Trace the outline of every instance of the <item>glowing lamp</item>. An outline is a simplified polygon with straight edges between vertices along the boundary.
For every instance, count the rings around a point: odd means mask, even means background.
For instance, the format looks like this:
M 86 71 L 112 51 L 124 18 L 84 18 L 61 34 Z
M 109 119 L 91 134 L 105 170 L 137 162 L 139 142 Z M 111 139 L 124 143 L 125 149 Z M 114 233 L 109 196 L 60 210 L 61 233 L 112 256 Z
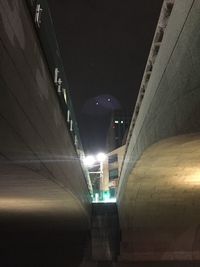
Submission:
M 84 165 L 88 167 L 90 167 L 94 165 L 95 161 L 95 160 L 94 156 L 90 155 L 86 157 L 85 156 L 83 163 L 84 161 Z
M 98 153 L 96 157 L 99 162 L 103 162 L 106 158 L 106 154 L 102 153 Z

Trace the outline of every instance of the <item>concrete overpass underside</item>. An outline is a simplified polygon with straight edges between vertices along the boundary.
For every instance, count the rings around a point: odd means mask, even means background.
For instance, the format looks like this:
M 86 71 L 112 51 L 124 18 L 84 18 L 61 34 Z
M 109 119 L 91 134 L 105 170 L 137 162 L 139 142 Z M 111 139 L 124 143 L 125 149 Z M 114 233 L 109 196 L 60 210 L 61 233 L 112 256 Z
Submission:
M 90 224 L 90 199 L 88 190 L 70 132 L 60 108 L 53 83 L 25 1 L 24 0 L 0 1 L 0 152 L 0 266 L 78 266 L 86 248 L 85 242 Z M 200 266 L 200 236 L 199 232 L 200 218 L 199 212 L 200 194 L 200 166 L 198 161 L 200 152 L 200 78 L 199 74 L 200 70 L 200 0 L 176 0 L 168 24 L 139 112 L 130 140 L 122 170 L 118 201 L 121 229 L 121 248 L 118 266 L 135 266 L 144 266 L 144 261 L 151 266 Z M 179 261 L 177 265 L 172 265 L 174 261 Z
M 199 74 L 200 68 L 200 0 L 176 0 L 151 74 L 137 117 L 134 127 L 130 130 L 127 150 L 122 170 L 118 199 L 118 203 L 121 231 L 121 249 L 119 259 L 127 262 L 128 266 L 200 266 L 200 237 L 199 233 L 200 219 L 199 211 L 200 197 L 200 164 L 199 160 L 200 142 L 200 78 Z M 144 261 L 148 265 L 141 265 Z
M 123 200 L 120 207 L 121 213 L 121 225 L 122 235 L 120 257 L 121 260 L 138 261 L 155 261 L 200 260 L 200 215 L 199 211 L 200 195 L 200 166 L 199 162 L 200 154 L 200 134 L 173 137 L 159 142 L 153 145 L 144 152 L 130 175 L 127 183 Z
M 87 249 L 87 237 L 89 226 L 89 221 L 88 214 L 70 190 L 57 185 L 46 176 L 29 169 L 7 163 L 0 166 L 0 232 L 1 236 L 0 253 L 0 266 L 69 266 L 78 266 L 82 260 Z
M 26 1 L 13 0 L 11 1 L 0 1 L 0 129 L 0 262 L 0 266 L 78 266 L 85 252 L 87 235 L 90 227 L 90 195 L 80 162 L 65 118 L 60 108 L 54 85 L 40 43 L 36 34 L 31 16 L 26 5 Z

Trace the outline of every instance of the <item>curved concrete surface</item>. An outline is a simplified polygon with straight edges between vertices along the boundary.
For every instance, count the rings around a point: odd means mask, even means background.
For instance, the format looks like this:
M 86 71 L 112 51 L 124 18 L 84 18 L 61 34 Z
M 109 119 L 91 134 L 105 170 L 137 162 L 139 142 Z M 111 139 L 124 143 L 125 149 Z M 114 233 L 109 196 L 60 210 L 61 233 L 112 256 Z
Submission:
M 0 2 L 0 29 L 1 33 L 0 46 L 0 54 L 1 58 L 0 65 L 0 125 L 1 129 L 0 134 L 0 147 L 1 163 L 3 166 L 10 162 L 22 166 L 46 177 L 57 186 L 63 188 L 72 195 L 76 202 L 79 201 L 87 213 L 87 208 L 89 201 L 89 194 L 78 157 L 66 123 L 60 109 L 54 87 L 44 58 L 33 27 L 33 23 L 24 1 Z
M 13 164 L 6 163 L 0 165 L 0 233 L 1 237 L 0 252 L 0 266 L 69 266 L 78 266 L 84 256 L 87 244 L 88 215 L 81 204 L 70 191 L 57 185 L 46 176 L 26 168 L 21 167 Z
M 199 161 L 200 155 L 200 134 L 193 135 L 179 136 L 164 140 L 155 144 L 145 151 L 130 175 L 126 187 L 126 192 L 120 205 L 120 222 L 122 233 L 122 237 L 120 258 L 126 260 L 142 261 L 149 260 L 155 261 L 180 260 L 200 260 L 200 215 L 199 211 L 200 195 L 200 165 Z
M 200 132 L 200 78 L 199 74 L 200 66 L 200 36 L 199 32 L 200 18 L 200 0 L 176 0 L 164 36 L 141 106 L 128 148 L 121 175 L 121 181 L 119 190 L 118 203 L 122 233 L 121 258 L 136 261 L 160 261 L 187 260 L 192 261 L 200 259 L 199 231 L 200 216 L 198 211 L 200 187 L 199 178 L 199 134 L 194 134 Z
M 200 2 L 197 0 L 176 0 L 169 20 L 153 70 L 147 87 L 131 137 L 121 176 L 121 192 L 123 195 L 123 187 L 126 183 L 127 178 L 138 158 L 140 157 L 144 150 L 154 143 L 166 138 L 171 137 L 176 135 L 192 133 L 200 131 L 200 120 L 199 122 L 200 106 L 199 104 L 200 100 L 200 80 L 199 76 L 200 64 L 199 58 L 200 52 L 200 35 L 198 30 L 200 22 Z
M 10 1 L 0 1 L 0 130 L 0 230 L 1 240 L 0 265 L 5 267 L 7 263 L 13 266 L 51 266 L 65 266 L 68 258 L 78 261 L 85 249 L 84 241 L 90 225 L 90 196 L 77 154 L 64 117 L 61 112 L 53 83 L 48 70 L 45 59 L 35 32 L 32 19 L 26 7 L 26 1 L 14 0 Z

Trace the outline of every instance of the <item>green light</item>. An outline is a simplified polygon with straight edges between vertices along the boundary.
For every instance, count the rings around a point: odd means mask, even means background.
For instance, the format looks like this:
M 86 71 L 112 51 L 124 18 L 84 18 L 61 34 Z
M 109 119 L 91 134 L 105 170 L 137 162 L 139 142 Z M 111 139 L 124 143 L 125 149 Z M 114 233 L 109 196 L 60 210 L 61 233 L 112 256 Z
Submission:
M 103 199 L 104 201 L 108 201 L 110 197 L 109 191 L 104 191 L 103 194 Z

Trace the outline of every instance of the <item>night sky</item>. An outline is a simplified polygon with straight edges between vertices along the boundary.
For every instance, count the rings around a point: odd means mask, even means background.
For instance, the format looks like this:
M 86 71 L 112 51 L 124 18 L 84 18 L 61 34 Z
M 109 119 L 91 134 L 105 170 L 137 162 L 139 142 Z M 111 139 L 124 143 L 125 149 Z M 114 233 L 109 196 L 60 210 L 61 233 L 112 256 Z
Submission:
M 81 136 L 82 142 L 86 152 L 94 152 L 105 149 L 105 142 L 111 110 L 120 108 L 131 113 L 134 107 L 152 40 L 155 30 L 163 0 L 58 0 L 48 0 L 50 7 L 58 41 L 68 81 Z

